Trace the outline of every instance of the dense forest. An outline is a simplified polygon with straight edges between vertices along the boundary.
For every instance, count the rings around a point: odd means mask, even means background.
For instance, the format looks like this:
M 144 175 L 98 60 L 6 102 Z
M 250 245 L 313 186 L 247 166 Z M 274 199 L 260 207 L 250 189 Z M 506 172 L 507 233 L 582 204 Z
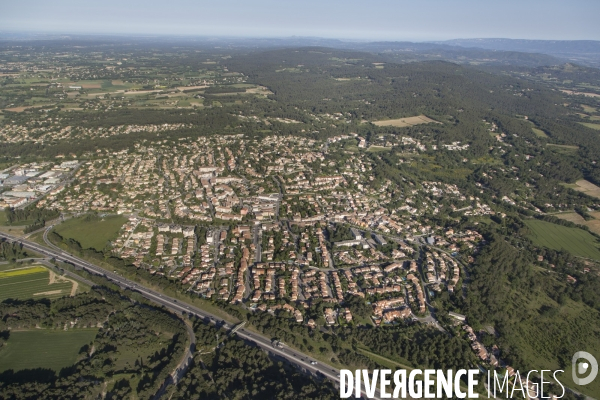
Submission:
M 582 261 L 565 252 L 546 251 L 542 253 L 552 265 L 552 271 L 540 268 L 535 261 L 535 249 L 531 248 L 526 251 L 523 247 L 528 244 L 515 237 L 511 242 L 498 235 L 489 235 L 489 244 L 480 254 L 471 269 L 472 279 L 468 292 L 466 310 L 471 325 L 478 328 L 485 324 L 492 324 L 500 334 L 499 340 L 503 358 L 516 367 L 529 368 L 542 353 L 546 362 L 564 368 L 571 364 L 571 355 L 579 348 L 594 346 L 600 331 L 600 280 L 597 275 L 583 273 Z M 557 274 L 571 274 L 579 278 L 576 285 L 568 285 L 558 279 Z M 587 305 L 583 309 L 574 305 L 582 301 Z
M 129 299 L 107 289 L 95 288 L 91 292 L 52 301 L 42 300 L 15 301 L 8 300 L 0 304 L 0 330 L 5 342 L 10 345 L 11 331 L 34 329 L 62 329 L 73 321 L 77 323 L 70 329 L 83 329 L 100 326 L 93 342 L 79 349 L 78 361 L 72 366 L 58 371 L 43 368 L 34 370 L 5 371 L 0 374 L 0 397 L 15 399 L 39 398 L 44 399 L 67 398 L 82 399 L 98 396 L 103 389 L 97 383 L 127 374 L 137 378 L 130 380 L 138 382 L 134 388 L 127 383 L 119 383 L 106 394 L 111 398 L 122 398 L 132 395 L 141 398 L 151 398 L 167 376 L 173 371 L 183 353 L 187 337 L 183 322 L 164 310 L 133 302 Z M 128 354 L 135 351 L 139 359 L 134 363 L 127 362 Z M 134 348 L 129 348 L 133 343 L 137 343 Z
M 215 349 L 215 338 L 216 330 L 212 327 L 199 322 L 194 325 L 199 353 L 194 360 L 194 364 L 186 376 L 180 381 L 172 399 L 220 399 L 224 398 L 237 399 L 262 398 L 273 399 L 285 399 L 306 398 L 326 400 L 338 398 L 337 394 L 331 385 L 325 382 L 320 382 L 308 377 L 293 367 L 272 360 L 260 349 L 246 345 L 243 341 L 233 338 L 220 343 L 219 347 Z
M 6 216 L 6 219 L 9 224 L 15 224 L 19 222 L 28 221 L 43 221 L 51 219 L 58 217 L 60 213 L 58 211 L 49 209 L 34 207 L 36 206 L 31 206 L 21 209 L 17 209 L 10 207 L 5 208 L 4 212 Z
M 99 382 L 106 381 L 111 383 L 105 397 L 119 399 L 133 397 L 150 399 L 179 361 L 183 352 L 187 336 L 182 322 L 163 310 L 134 302 L 111 290 L 98 287 L 91 292 L 52 301 L 6 301 L 0 304 L 0 346 L 10 342 L 11 331 L 34 329 L 61 329 L 72 320 L 78 322 L 71 330 L 101 326 L 93 342 L 82 347 L 76 364 L 59 372 L 48 369 L 6 371 L 0 374 L 0 394 L 3 398 L 24 399 L 36 398 L 51 399 L 65 397 L 83 399 L 99 395 Z M 260 395 L 269 398 L 295 398 L 299 396 L 318 399 L 335 399 L 335 392 L 330 384 L 309 377 L 292 367 L 272 360 L 261 350 L 234 338 L 228 339 L 224 333 L 200 320 L 195 320 L 193 328 L 196 334 L 198 353 L 189 370 L 176 388 L 172 398 L 255 398 Z M 122 358 L 131 351 L 132 343 L 140 354 L 134 363 L 123 364 Z M 220 332 L 223 339 L 215 349 L 215 338 Z M 123 378 L 124 374 L 136 379 Z
M 0 258 L 4 260 L 11 261 L 28 257 L 28 253 L 23 247 L 22 245 L 14 242 L 9 242 L 3 239 L 0 242 Z

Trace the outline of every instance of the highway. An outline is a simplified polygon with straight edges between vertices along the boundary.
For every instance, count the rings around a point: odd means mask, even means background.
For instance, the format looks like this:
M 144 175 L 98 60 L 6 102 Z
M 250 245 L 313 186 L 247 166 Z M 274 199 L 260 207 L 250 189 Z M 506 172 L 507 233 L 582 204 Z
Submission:
M 94 274 L 100 275 L 117 284 L 122 288 L 136 291 L 152 302 L 166 307 L 177 312 L 188 313 L 204 319 L 208 319 L 211 323 L 229 330 L 235 326 L 226 323 L 210 313 L 193 306 L 147 288 L 116 273 L 104 269 L 68 253 L 50 243 L 47 238 L 47 233 L 53 227 L 49 227 L 44 233 L 44 240 L 49 244 L 49 248 L 30 241 L 0 232 L 0 237 L 8 241 L 20 243 L 26 248 L 37 252 L 48 257 L 52 257 L 58 261 L 69 263 Z M 285 347 L 281 348 L 274 347 L 269 338 L 245 329 L 241 329 L 235 333 L 241 338 L 256 345 L 266 351 L 300 367 L 303 371 L 329 379 L 339 385 L 339 370 L 331 366 L 317 362 L 299 351 Z M 374 399 L 380 399 L 377 395 Z

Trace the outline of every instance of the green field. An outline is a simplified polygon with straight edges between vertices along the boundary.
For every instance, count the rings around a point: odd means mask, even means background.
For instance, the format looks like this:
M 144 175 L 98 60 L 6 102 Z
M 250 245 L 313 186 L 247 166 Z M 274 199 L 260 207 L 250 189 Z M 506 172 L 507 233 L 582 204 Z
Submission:
M 580 123 L 580 124 L 592 129 L 596 130 L 600 130 L 600 124 L 588 123 Z
M 73 285 L 70 281 L 59 280 L 50 284 L 49 278 L 50 274 L 49 270 L 43 267 L 37 266 L 31 267 L 23 267 L 0 272 L 0 302 L 9 298 L 22 300 L 29 299 L 38 299 L 47 298 L 52 299 L 70 295 Z
M 10 332 L 10 336 L 6 344 L 0 351 L 0 372 L 11 369 L 15 371 L 26 369 L 43 368 L 48 368 L 59 372 L 61 368 L 71 366 L 77 361 L 77 357 L 82 346 L 91 342 L 97 334 L 97 329 L 79 329 L 66 331 L 58 330 L 40 330 Z
M 586 105 L 581 105 L 581 106 L 585 112 L 592 113 L 596 112 L 596 109 L 590 106 Z
M 389 151 L 392 149 L 390 147 L 376 146 L 372 145 L 374 146 L 371 146 L 365 151 L 375 153 Z
M 578 146 L 565 145 L 551 144 L 546 144 L 549 148 L 557 153 L 567 155 L 571 155 L 575 154 L 579 150 Z
M 0 273 L 0 279 L 20 276 L 47 272 L 45 268 L 40 266 L 33 267 L 15 268 L 4 270 Z
M 546 133 L 542 130 L 537 128 L 532 128 L 532 131 L 537 135 L 535 136 L 546 138 L 548 137 Z
M 596 238 L 590 233 L 578 228 L 571 228 L 539 220 L 526 220 L 525 222 L 531 231 L 529 238 L 537 245 L 556 250 L 565 250 L 574 255 L 589 258 L 600 260 L 600 244 Z
M 78 241 L 83 249 L 92 248 L 99 251 L 105 248 L 107 242 L 116 239 L 119 231 L 127 219 L 121 216 L 111 216 L 100 219 L 93 219 L 86 222 L 85 217 L 79 218 L 74 218 L 66 221 L 55 228 L 56 232 L 65 238 L 70 238 Z

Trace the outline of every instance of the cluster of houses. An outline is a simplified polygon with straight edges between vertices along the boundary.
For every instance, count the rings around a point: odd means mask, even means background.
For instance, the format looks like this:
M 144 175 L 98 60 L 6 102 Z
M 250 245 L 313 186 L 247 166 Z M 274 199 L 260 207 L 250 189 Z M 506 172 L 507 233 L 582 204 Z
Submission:
M 377 323 L 391 323 L 396 320 L 423 315 L 426 311 L 425 291 L 453 290 L 460 278 L 460 267 L 447 253 L 476 247 L 482 239 L 477 232 L 446 232 L 419 217 L 425 213 L 439 211 L 440 196 L 466 211 L 483 209 L 480 199 L 464 197 L 456 186 L 437 182 L 424 182 L 398 194 L 390 181 L 384 181 L 375 193 L 370 186 L 372 165 L 360 154 L 343 164 L 328 160 L 322 142 L 290 136 L 270 136 L 260 140 L 246 138 L 242 135 L 224 135 L 194 139 L 182 138 L 180 144 L 159 140 L 148 144 L 138 143 L 133 150 L 99 153 L 96 159 L 85 163 L 77 172 L 72 183 L 63 191 L 47 198 L 47 205 L 58 209 L 81 212 L 91 210 L 135 215 L 125 225 L 112 248 L 119 256 L 131 259 L 141 268 L 181 281 L 186 289 L 205 297 L 213 297 L 233 303 L 250 302 L 259 310 L 283 301 L 295 309 L 287 311 L 294 315 L 316 298 L 333 305 L 336 321 L 346 321 L 343 303 L 347 296 L 358 296 L 373 304 L 373 320 Z M 350 226 L 351 238 L 333 243 L 329 237 L 330 228 L 338 225 Z M 415 245 L 422 235 L 432 247 L 423 260 L 416 260 Z M 212 221 L 205 236 L 198 237 L 195 225 L 205 226 Z M 400 195 L 403 203 L 390 211 L 390 204 L 398 202 Z M 320 171 L 319 165 L 329 169 L 327 174 Z
M 456 285 L 460 278 L 460 267 L 456 261 L 446 253 L 430 250 L 426 252 L 425 258 L 426 278 L 432 289 L 437 292 L 441 291 L 441 285 L 446 285 L 449 292 L 453 292 Z
M 56 120 L 50 117 L 48 117 L 37 121 L 33 121 L 27 125 L 9 124 L 0 127 L 0 138 L 3 142 L 14 143 L 26 141 L 41 144 L 45 142 L 59 140 L 72 140 L 74 134 L 78 139 L 82 140 L 94 138 L 105 138 L 117 135 L 124 135 L 142 132 L 154 132 L 159 133 L 187 128 L 191 128 L 192 124 L 175 123 L 138 125 L 134 124 L 126 125 L 117 125 L 109 127 L 96 127 L 92 128 L 79 126 L 75 127 L 69 125 L 65 126 L 59 124 L 60 118 Z

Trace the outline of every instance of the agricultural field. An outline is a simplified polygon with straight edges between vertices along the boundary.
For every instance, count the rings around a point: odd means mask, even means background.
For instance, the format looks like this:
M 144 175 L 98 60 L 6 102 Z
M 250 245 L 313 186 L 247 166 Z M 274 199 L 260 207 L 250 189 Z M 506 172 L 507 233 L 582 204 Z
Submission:
M 576 224 L 587 226 L 590 230 L 590 231 L 600 235 L 600 212 L 594 212 L 590 213 L 595 219 L 587 221 L 580 215 L 575 212 L 570 213 L 565 213 L 555 214 L 556 217 L 572 222 Z
M 4 110 L 15 112 L 22 112 L 37 107 L 52 107 L 61 104 L 64 111 L 75 111 L 96 110 L 117 105 L 129 107 L 133 109 L 150 107 L 162 109 L 185 108 L 203 108 L 203 94 L 215 86 L 231 89 L 231 93 L 211 94 L 223 96 L 239 95 L 239 89 L 247 89 L 244 93 L 248 95 L 263 98 L 272 93 L 267 87 L 245 83 L 242 74 L 231 72 L 217 72 L 200 69 L 194 72 L 181 74 L 175 78 L 151 67 L 148 72 L 155 73 L 157 79 L 161 80 L 160 84 L 151 84 L 141 79 L 84 79 L 78 80 L 67 77 L 50 80 L 46 77 L 32 76 L 26 73 L 14 74 L 15 82 L 4 86 L 5 90 L 27 93 L 27 96 L 18 103 L 8 104 Z M 206 64 L 216 64 L 214 61 Z
M 389 151 L 392 149 L 388 147 L 372 145 L 366 150 L 369 152 L 375 153 Z
M 544 221 L 536 220 L 526 220 L 525 222 L 532 232 L 527 236 L 537 245 L 556 250 L 564 249 L 574 255 L 582 257 L 600 260 L 600 242 L 590 233 L 578 228 L 570 228 Z
M 593 107 L 587 105 L 581 104 L 581 106 L 585 112 L 590 113 L 595 113 L 597 110 Z
M 556 152 L 560 154 L 571 155 L 577 152 L 579 148 L 578 146 L 568 145 L 563 145 L 548 143 L 547 146 Z
M 415 125 L 433 123 L 440 123 L 423 115 L 418 116 L 410 117 L 398 119 L 382 120 L 378 121 L 373 121 L 373 124 L 377 126 L 383 126 L 404 127 L 413 126 Z
M 596 130 L 600 130 L 600 124 L 590 123 L 580 123 L 580 124 L 592 129 Z
M 8 299 L 18 299 L 20 300 L 45 298 L 52 299 L 76 294 L 79 284 L 74 281 L 70 280 L 58 275 L 46 268 L 41 266 L 28 266 L 26 267 L 18 267 L 10 270 L 0 271 L 0 301 Z
M 16 371 L 27 369 L 42 368 L 51 369 L 58 372 L 63 368 L 73 365 L 77 360 L 80 349 L 85 345 L 93 341 L 97 333 L 97 329 L 75 329 L 66 331 L 60 330 L 53 330 L 35 329 L 37 330 L 11 332 L 10 336 L 4 347 L 0 351 L 0 372 L 12 369 Z
M 105 248 L 108 242 L 116 239 L 119 231 L 127 219 L 121 216 L 109 216 L 107 217 L 88 220 L 84 217 L 70 219 L 55 227 L 55 231 L 63 237 L 73 239 L 79 242 L 83 249 L 92 248 L 99 251 Z
M 574 184 L 570 184 L 564 185 L 570 188 L 584 193 L 592 197 L 600 198 L 600 188 L 592 183 L 586 180 L 578 180 Z

